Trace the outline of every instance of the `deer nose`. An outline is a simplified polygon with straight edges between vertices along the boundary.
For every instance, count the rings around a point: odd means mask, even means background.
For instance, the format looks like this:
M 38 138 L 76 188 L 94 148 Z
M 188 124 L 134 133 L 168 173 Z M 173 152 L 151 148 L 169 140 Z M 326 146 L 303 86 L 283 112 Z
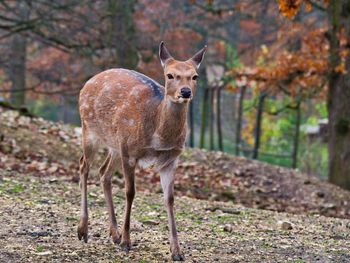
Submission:
M 190 98 L 191 96 L 191 89 L 187 87 L 183 87 L 180 92 L 183 98 Z

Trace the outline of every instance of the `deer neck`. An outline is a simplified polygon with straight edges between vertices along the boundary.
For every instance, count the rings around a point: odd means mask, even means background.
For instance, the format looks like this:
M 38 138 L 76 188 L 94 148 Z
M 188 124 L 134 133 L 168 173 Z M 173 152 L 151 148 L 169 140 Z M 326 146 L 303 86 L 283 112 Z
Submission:
M 165 98 L 159 106 L 159 110 L 157 118 L 158 121 L 155 133 L 158 143 L 159 144 L 166 147 L 169 146 L 182 147 L 185 141 L 187 128 L 187 121 L 188 103 L 175 103 L 165 96 Z

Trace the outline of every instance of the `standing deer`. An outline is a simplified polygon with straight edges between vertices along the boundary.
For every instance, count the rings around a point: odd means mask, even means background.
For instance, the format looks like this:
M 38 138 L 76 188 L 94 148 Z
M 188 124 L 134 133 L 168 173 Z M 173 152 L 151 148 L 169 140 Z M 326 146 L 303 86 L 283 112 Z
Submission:
M 195 93 L 196 83 L 198 76 L 196 71 L 199 67 L 204 55 L 206 46 L 187 61 L 174 60 L 162 41 L 159 47 L 159 57 L 164 70 L 165 80 L 165 88 L 149 77 L 132 70 L 122 69 L 110 69 L 98 74 L 90 79 L 81 90 L 79 100 L 79 107 L 82 125 L 82 137 L 83 155 L 80 160 L 81 214 L 80 222 L 77 229 L 79 241 L 83 238 L 87 243 L 88 235 L 87 181 L 89 171 L 89 167 L 99 146 L 108 147 L 108 156 L 99 170 L 100 178 L 109 215 L 110 226 L 109 230 L 114 243 L 118 243 L 126 252 L 131 248 L 130 235 L 130 219 L 131 209 L 135 193 L 135 165 L 145 168 L 153 166 L 160 174 L 160 178 L 167 210 L 170 233 L 170 248 L 173 261 L 183 261 L 184 257 L 180 249 L 174 217 L 174 176 L 178 158 L 184 147 L 187 129 L 187 118 L 188 106 Z M 112 198 L 111 179 L 117 169 L 124 174 L 126 198 L 124 221 L 121 234 L 118 230 Z

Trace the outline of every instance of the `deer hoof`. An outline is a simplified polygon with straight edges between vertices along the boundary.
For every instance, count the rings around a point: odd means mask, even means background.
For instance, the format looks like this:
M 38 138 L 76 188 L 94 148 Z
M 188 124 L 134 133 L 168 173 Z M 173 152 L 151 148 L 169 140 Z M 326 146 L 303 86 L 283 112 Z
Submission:
M 113 243 L 118 244 L 122 243 L 121 242 L 121 236 L 118 231 L 117 229 L 113 228 L 111 228 L 110 231 L 110 235 L 112 238 Z
M 87 227 L 86 227 L 83 225 L 79 225 L 77 231 L 79 241 L 80 239 L 81 241 L 83 237 L 84 242 L 87 243 L 88 239 L 88 231 Z
M 184 261 L 185 259 L 184 255 L 180 254 L 173 254 L 172 256 L 172 260 L 175 261 Z
M 120 244 L 121 247 L 123 251 L 128 252 L 130 251 L 131 247 L 131 242 L 129 241 L 122 241 Z

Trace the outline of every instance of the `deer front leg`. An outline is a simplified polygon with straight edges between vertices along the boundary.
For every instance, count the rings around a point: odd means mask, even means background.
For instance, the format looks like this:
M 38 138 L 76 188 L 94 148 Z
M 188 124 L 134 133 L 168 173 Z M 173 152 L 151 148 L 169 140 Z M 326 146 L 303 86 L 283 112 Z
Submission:
M 79 169 L 80 175 L 81 202 L 81 210 L 80 221 L 77 230 L 79 240 L 83 239 L 86 244 L 88 240 L 88 218 L 87 195 L 87 181 L 89 172 L 89 168 L 94 158 L 97 148 L 95 142 L 87 140 L 88 136 L 84 136 L 86 133 L 83 123 L 83 155 L 80 159 L 80 165 Z
M 83 155 L 80 160 L 80 178 L 81 200 L 81 211 L 80 220 L 77 231 L 79 240 L 83 239 L 85 243 L 87 243 L 88 237 L 88 218 L 87 197 L 87 181 L 89 170 L 89 166 L 86 160 L 84 155 Z
M 110 226 L 110 236 L 111 236 L 114 243 L 120 243 L 120 235 L 118 231 L 116 218 L 114 208 L 112 196 L 112 182 L 111 184 L 112 177 L 114 173 L 118 166 L 118 157 L 117 155 L 113 153 L 109 153 L 104 163 L 101 167 L 99 171 L 101 178 L 100 178 L 103 189 L 104 194 L 108 212 L 109 216 Z
M 160 175 L 161 183 L 164 194 L 164 199 L 167 210 L 168 217 L 168 221 L 170 233 L 170 248 L 172 255 L 172 259 L 175 261 L 182 261 L 185 259 L 180 249 L 177 232 L 175 221 L 174 210 L 174 179 L 176 164 L 176 162 L 174 162 L 169 165 L 160 171 Z
M 80 220 L 77 231 L 79 240 L 83 239 L 86 244 L 88 240 L 88 217 L 87 196 L 87 182 L 89 171 L 89 169 L 90 163 L 94 155 L 94 153 L 92 149 L 92 147 L 86 147 L 86 149 L 83 155 L 80 160 L 80 177 L 81 199 L 81 211 Z
M 122 237 L 120 245 L 121 245 L 122 249 L 126 251 L 127 252 L 129 251 L 131 247 L 130 234 L 130 219 L 132 204 L 134 199 L 135 193 L 135 184 L 134 180 L 135 174 L 135 160 L 131 158 L 128 158 L 124 157 L 122 161 L 123 170 L 124 174 L 125 186 L 125 193 L 126 201 L 124 218 L 124 222 L 122 232 Z

